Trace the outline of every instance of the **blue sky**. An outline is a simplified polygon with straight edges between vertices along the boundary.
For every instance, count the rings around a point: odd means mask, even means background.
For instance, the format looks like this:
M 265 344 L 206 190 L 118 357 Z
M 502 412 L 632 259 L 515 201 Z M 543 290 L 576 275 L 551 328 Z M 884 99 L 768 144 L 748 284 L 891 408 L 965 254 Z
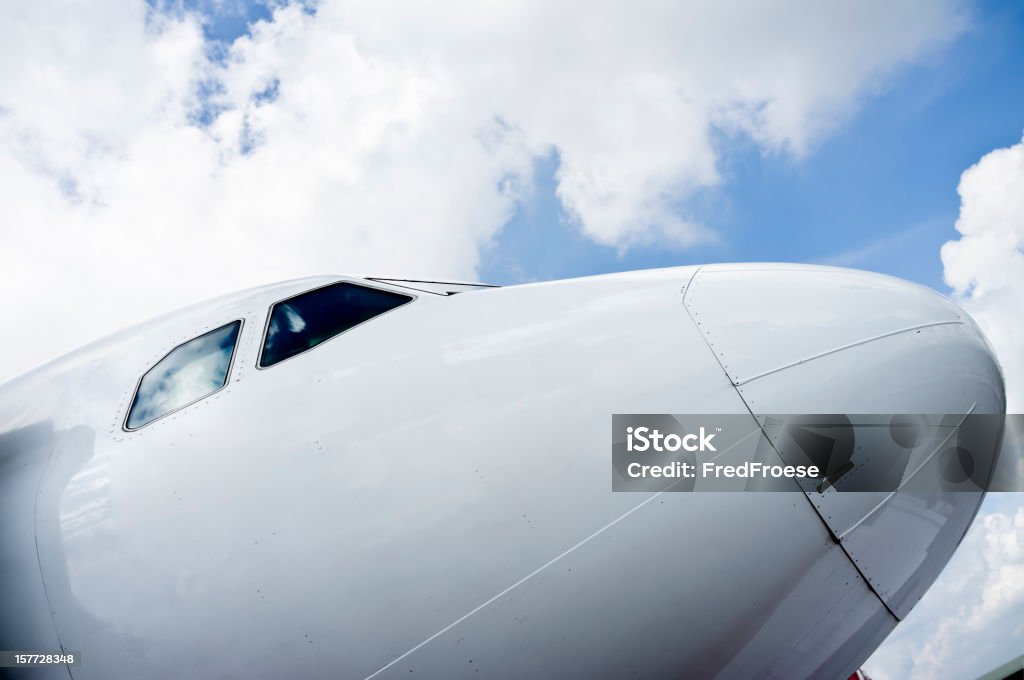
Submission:
M 720 261 L 793 261 L 830 263 L 878 271 L 911 279 L 944 291 L 939 247 L 957 236 L 954 227 L 960 204 L 956 189 L 960 174 L 990 150 L 1019 142 L 1024 126 L 1024 4 L 1003 1 L 986 3 L 975 13 L 975 24 L 948 49 L 895 75 L 880 95 L 867 101 L 849 120 L 799 160 L 783 154 L 767 154 L 739 138 L 721 138 L 723 183 L 687 206 L 699 221 L 718 230 L 721 242 L 682 252 L 653 247 L 632 249 L 623 254 L 585 238 L 566 219 L 554 194 L 556 158 L 539 163 L 537 192 L 498 237 L 493 248 L 486 252 L 480 279 L 503 284 L 625 270 Z

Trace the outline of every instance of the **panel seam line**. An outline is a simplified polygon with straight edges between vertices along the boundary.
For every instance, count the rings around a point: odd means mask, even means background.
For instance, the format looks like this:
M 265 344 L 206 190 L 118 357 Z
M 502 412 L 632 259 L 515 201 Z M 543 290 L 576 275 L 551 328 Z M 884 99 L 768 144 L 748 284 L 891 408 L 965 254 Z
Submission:
M 739 386 L 789 368 L 848 349 L 893 336 L 901 334 L 933 327 L 948 325 L 964 325 L 963 320 L 947 320 L 916 325 L 891 331 L 859 340 L 818 353 L 768 370 L 752 376 L 740 379 L 730 379 L 734 386 Z
M 849 552 L 836 533 L 828 524 L 807 493 L 798 490 L 810 507 L 812 512 L 819 520 L 827 533 L 839 547 L 864 584 L 874 595 L 881 604 L 897 621 L 901 620 L 892 607 L 888 604 L 868 578 Z M 781 455 L 762 424 L 739 389 L 739 383 L 733 382 L 724 364 L 697 323 L 685 302 L 685 290 L 682 297 L 683 307 L 687 316 L 705 342 L 708 350 L 719 365 L 726 378 L 771 447 L 781 459 Z M 700 272 L 699 268 L 694 274 L 687 285 L 687 291 L 694 284 Z M 844 347 L 829 351 L 828 354 L 846 348 Z M 872 339 L 868 339 L 854 344 L 862 344 Z M 941 322 L 942 324 L 963 322 L 947 322 Z M 780 370 L 787 367 L 781 367 L 772 371 Z M 807 358 L 798 363 L 811 360 Z

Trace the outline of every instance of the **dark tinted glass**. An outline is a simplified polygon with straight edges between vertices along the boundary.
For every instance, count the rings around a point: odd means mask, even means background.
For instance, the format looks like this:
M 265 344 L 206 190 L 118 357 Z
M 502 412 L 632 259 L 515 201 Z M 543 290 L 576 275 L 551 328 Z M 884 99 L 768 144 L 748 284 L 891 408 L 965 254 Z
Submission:
M 410 301 L 412 297 L 344 282 L 331 285 L 302 294 L 276 304 L 272 308 L 260 363 L 260 367 L 267 367 L 303 352 L 361 323 Z
M 222 388 L 225 384 L 242 321 L 236 321 L 191 340 L 175 348 L 148 371 L 140 382 L 126 421 L 126 429 L 136 429 L 165 415 L 192 403 Z

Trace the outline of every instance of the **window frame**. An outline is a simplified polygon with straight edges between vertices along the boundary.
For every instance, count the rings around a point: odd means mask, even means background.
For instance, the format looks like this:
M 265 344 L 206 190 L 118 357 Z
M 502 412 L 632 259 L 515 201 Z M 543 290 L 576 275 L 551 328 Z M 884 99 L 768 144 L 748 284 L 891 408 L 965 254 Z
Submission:
M 403 290 L 395 290 L 379 285 L 368 285 L 364 279 L 353 279 L 342 278 L 305 290 L 301 291 L 275 301 L 268 306 L 264 328 L 259 340 L 259 348 L 256 359 L 255 368 L 260 371 L 268 370 L 309 352 L 365 324 L 375 320 L 417 301 L 420 296 Z M 263 366 L 262 363 L 274 309 L 281 304 L 302 296 L 327 288 L 346 283 L 355 286 L 384 292 L 409 298 L 408 301 L 350 327 L 305 350 L 267 366 Z
M 218 325 L 175 345 L 157 360 L 146 368 L 139 377 L 128 404 L 122 423 L 122 428 L 125 432 L 132 433 L 137 432 L 167 417 L 185 409 L 224 390 L 231 384 L 236 360 L 242 340 L 245 323 L 245 318 L 237 318 L 222 324 Z M 127 426 L 143 381 L 148 374 L 176 350 L 198 339 L 237 323 L 238 329 L 225 373 L 224 383 L 216 389 L 134 428 Z

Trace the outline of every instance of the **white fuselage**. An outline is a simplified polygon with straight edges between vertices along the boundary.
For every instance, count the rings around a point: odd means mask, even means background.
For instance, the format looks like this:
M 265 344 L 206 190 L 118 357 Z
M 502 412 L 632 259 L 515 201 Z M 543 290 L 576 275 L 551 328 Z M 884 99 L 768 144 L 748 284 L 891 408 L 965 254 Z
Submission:
M 610 420 L 614 413 L 1004 413 L 1005 402 L 999 369 L 974 323 L 952 303 L 922 287 L 866 272 L 793 265 L 715 265 L 638 272 L 442 295 L 347 276 L 296 281 L 225 297 L 152 321 L 74 353 L 0 387 L 0 649 L 78 650 L 83 656 L 72 677 L 432 677 L 846 677 L 864 661 L 935 579 L 969 525 L 983 495 L 848 494 L 836 507 L 802 493 L 612 493 Z M 355 283 L 410 294 L 416 299 L 269 368 L 256 368 L 272 303 L 346 277 Z M 139 378 L 175 346 L 237 318 L 244 322 L 224 389 L 131 432 L 123 427 Z

